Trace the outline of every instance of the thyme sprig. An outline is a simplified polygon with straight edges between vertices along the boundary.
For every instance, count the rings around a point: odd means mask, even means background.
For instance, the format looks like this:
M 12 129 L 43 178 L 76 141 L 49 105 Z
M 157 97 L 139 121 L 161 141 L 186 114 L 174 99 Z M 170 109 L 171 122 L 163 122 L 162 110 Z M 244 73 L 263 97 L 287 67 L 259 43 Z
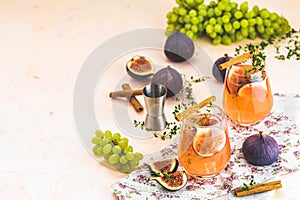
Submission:
M 176 135 L 179 130 L 180 130 L 181 126 L 175 122 L 166 122 L 166 126 L 165 130 L 162 133 L 158 132 L 153 132 L 154 137 L 158 138 L 159 137 L 163 140 L 170 138 L 168 139 L 170 139 L 175 135 Z M 133 122 L 135 127 L 139 127 L 143 130 L 149 131 L 153 131 L 150 129 L 145 127 L 145 123 L 144 121 L 140 121 L 134 120 Z
M 249 177 L 251 178 L 249 184 L 243 183 L 242 190 L 244 191 L 249 190 L 249 186 L 251 186 L 257 183 L 254 181 L 254 176 L 252 175 Z
M 268 46 L 272 46 L 276 49 L 276 53 L 274 57 L 279 60 L 285 60 L 295 58 L 296 60 L 300 60 L 300 29 L 298 30 L 292 28 L 292 29 L 281 36 L 279 37 L 274 35 L 269 38 L 268 40 L 264 40 L 257 44 L 255 44 L 249 43 L 242 47 L 243 46 L 238 46 L 235 50 L 235 56 L 239 55 L 242 53 L 246 52 L 250 52 L 252 55 L 252 62 L 253 68 L 245 71 L 247 72 L 244 73 L 251 73 L 249 72 L 258 70 L 263 71 L 265 66 L 266 55 L 264 51 Z M 285 41 L 287 45 L 283 46 L 281 46 L 281 42 Z

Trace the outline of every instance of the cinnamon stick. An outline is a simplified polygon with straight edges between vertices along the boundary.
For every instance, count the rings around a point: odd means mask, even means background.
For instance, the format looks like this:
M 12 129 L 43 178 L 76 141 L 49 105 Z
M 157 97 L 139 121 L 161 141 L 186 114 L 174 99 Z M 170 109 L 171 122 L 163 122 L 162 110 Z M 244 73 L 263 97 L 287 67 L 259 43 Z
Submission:
M 122 90 L 111 92 L 109 93 L 109 97 L 113 98 L 124 97 L 128 97 L 128 98 L 132 96 L 142 95 L 142 89 L 133 90 L 131 89 L 124 89 L 126 90 Z
M 252 57 L 252 54 L 249 52 L 246 53 L 241 55 L 233 58 L 230 60 L 224 63 L 220 64 L 220 69 L 222 70 L 228 67 L 238 63 L 242 62 L 251 57 Z
M 132 95 L 129 97 L 129 101 L 136 111 L 139 112 L 143 111 L 143 107 L 136 97 Z M 132 90 L 129 84 L 122 84 L 122 88 L 124 91 L 127 90 Z
M 243 187 L 235 188 L 234 191 L 235 195 L 239 197 L 245 196 L 253 194 L 260 193 L 276 189 L 281 188 L 282 188 L 282 185 L 280 180 L 276 181 L 274 181 L 261 184 L 255 184 L 251 186 L 247 186 L 249 187 L 247 189 L 243 189 Z
M 188 116 L 194 113 L 209 103 L 215 101 L 217 97 L 213 96 L 211 97 L 210 97 L 191 107 L 190 107 L 182 112 L 176 115 L 175 118 L 177 121 L 181 121 Z

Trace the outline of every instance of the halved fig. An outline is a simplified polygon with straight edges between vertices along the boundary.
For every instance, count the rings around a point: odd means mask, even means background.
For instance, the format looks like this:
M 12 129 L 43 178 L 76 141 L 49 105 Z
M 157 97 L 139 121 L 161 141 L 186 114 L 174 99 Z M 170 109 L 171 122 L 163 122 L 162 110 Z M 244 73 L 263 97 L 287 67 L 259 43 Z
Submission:
M 168 173 L 172 173 L 176 171 L 178 167 L 178 161 L 175 157 L 174 159 L 170 159 L 159 161 L 153 162 L 148 164 L 150 168 L 153 173 L 160 176 Z
M 139 55 L 132 57 L 132 59 L 127 62 L 126 65 L 126 69 L 128 74 L 132 77 L 137 79 L 141 79 L 152 75 L 154 74 L 154 66 L 152 62 L 149 58 L 142 56 L 137 56 Z
M 174 191 L 178 190 L 182 188 L 187 184 L 188 178 L 187 174 L 183 171 L 175 171 L 177 172 L 165 174 L 161 176 L 157 177 L 151 177 L 150 180 L 155 180 L 161 185 L 168 190 L 173 191 Z

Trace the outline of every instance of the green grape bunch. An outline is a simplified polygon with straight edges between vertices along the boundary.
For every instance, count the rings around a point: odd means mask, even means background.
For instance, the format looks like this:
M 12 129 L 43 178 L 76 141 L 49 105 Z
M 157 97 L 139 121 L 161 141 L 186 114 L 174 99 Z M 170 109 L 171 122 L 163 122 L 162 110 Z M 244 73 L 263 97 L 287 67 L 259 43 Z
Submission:
M 250 9 L 247 0 L 239 4 L 230 0 L 223 0 L 211 1 L 206 5 L 203 0 L 176 0 L 176 5 L 171 11 L 167 13 L 167 33 L 174 31 L 179 31 L 185 34 L 195 41 L 202 36 L 208 37 L 214 45 L 222 44 L 226 45 L 243 40 L 244 38 L 253 39 L 259 37 L 266 40 L 270 38 L 278 37 L 291 30 L 288 20 L 282 16 L 265 8 L 259 8 L 256 4 Z
M 121 137 L 121 133 L 112 133 L 109 129 L 104 132 L 100 130 L 95 130 L 95 137 L 93 137 L 91 141 L 94 145 L 93 149 L 93 153 L 97 156 L 101 156 L 113 167 L 121 172 L 128 173 L 134 170 L 138 165 L 139 167 L 139 163 L 143 158 L 143 154 L 139 152 L 133 152 L 133 147 L 129 144 L 129 140 L 125 137 Z

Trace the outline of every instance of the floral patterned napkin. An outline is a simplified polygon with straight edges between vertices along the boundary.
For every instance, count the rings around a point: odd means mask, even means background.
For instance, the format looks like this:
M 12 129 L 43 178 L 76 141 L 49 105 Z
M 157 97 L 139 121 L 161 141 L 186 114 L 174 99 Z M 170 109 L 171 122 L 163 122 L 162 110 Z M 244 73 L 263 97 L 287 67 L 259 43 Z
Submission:
M 300 115 L 297 113 L 300 109 L 300 100 L 299 95 L 274 94 L 274 107 L 272 112 L 267 118 L 257 125 L 250 127 L 237 127 L 228 122 L 230 140 L 231 144 L 231 158 L 225 170 L 215 177 L 195 180 L 195 179 L 189 180 L 185 187 L 178 191 L 172 192 L 168 191 L 163 188 L 155 181 L 149 181 L 150 171 L 146 164 L 141 165 L 137 170 L 113 184 L 112 187 L 116 195 L 120 199 L 158 199 L 162 200 L 169 199 L 179 199 L 184 200 L 191 199 L 195 200 L 219 199 L 235 199 L 232 190 L 243 185 L 243 183 L 249 184 L 252 174 L 254 177 L 254 182 L 259 183 L 264 182 L 276 178 L 280 175 L 292 172 L 300 168 Z M 269 166 L 259 167 L 248 164 L 244 159 L 241 150 L 242 142 L 247 137 L 252 134 L 258 133 L 259 129 L 270 135 L 276 140 L 280 147 L 281 152 L 276 162 Z M 156 153 L 149 155 L 145 155 L 144 163 L 171 158 L 176 158 L 177 154 L 177 139 L 172 144 Z M 267 192 L 243 198 L 244 199 L 252 198 L 261 199 L 266 199 L 271 192 Z

